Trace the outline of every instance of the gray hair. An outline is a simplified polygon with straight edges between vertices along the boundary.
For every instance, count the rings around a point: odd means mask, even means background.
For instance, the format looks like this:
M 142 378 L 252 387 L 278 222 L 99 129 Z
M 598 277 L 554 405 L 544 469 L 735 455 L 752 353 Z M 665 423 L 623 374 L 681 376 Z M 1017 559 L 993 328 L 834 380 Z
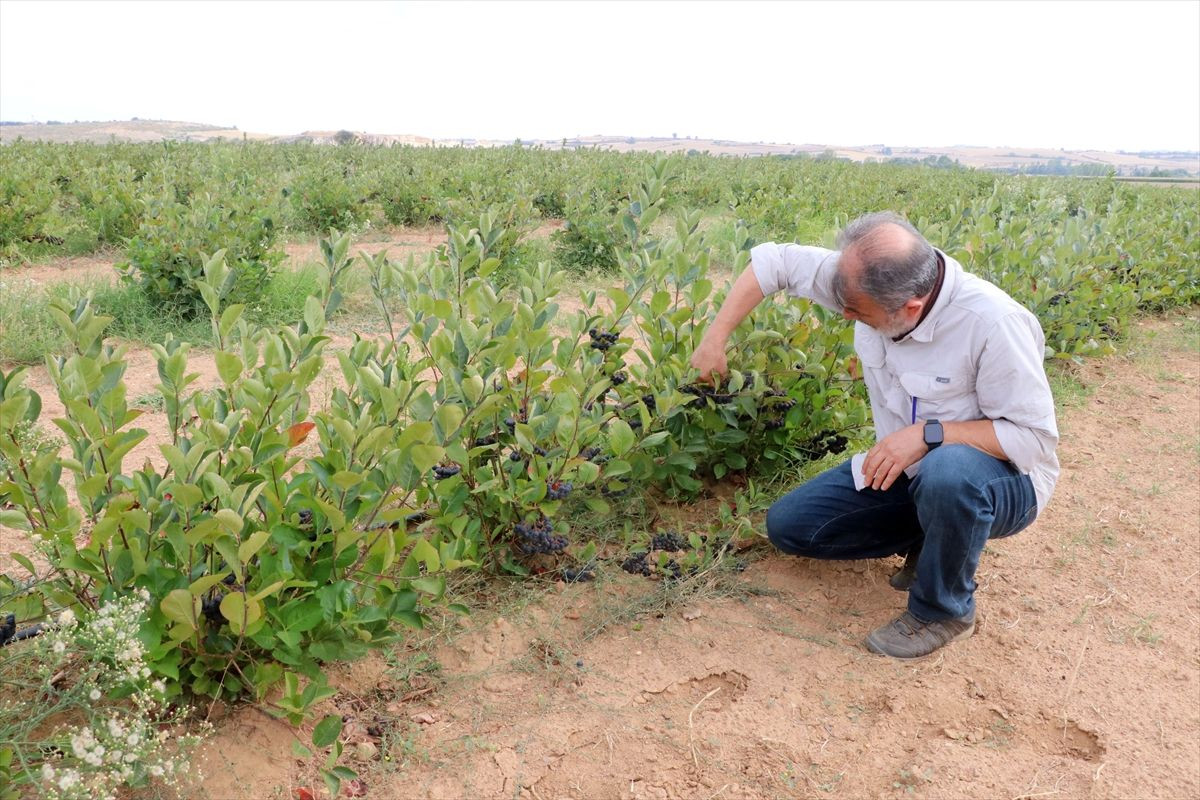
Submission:
M 925 296 L 933 290 L 938 277 L 938 264 L 935 250 L 923 236 L 903 217 L 891 211 L 882 211 L 863 215 L 849 222 L 837 237 L 837 247 L 844 253 L 852 249 L 862 266 L 857 288 L 875 301 L 889 314 L 897 311 L 909 300 Z M 913 242 L 906 252 L 896 248 L 894 239 L 887 236 L 883 229 L 889 226 L 897 226 L 911 234 Z M 840 268 L 835 276 L 833 289 L 838 302 L 845 305 L 845 278 Z

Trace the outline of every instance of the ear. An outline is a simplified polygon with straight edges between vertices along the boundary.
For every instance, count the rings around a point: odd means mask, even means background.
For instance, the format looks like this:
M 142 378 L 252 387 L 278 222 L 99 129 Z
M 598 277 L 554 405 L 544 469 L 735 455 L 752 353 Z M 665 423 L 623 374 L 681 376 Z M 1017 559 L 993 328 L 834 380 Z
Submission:
M 926 301 L 920 298 L 914 298 L 907 301 L 902 308 L 903 313 L 907 316 L 914 317 L 919 317 L 925 306 Z

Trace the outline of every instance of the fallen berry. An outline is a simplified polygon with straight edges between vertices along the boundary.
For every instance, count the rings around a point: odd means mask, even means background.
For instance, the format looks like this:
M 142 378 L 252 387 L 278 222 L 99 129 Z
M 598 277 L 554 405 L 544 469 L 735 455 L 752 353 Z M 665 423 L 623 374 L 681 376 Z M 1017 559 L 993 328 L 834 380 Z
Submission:
M 682 539 L 674 532 L 666 532 L 668 533 L 657 534 L 652 537 L 650 546 L 652 550 L 679 551 L 684 550 L 686 545 Z

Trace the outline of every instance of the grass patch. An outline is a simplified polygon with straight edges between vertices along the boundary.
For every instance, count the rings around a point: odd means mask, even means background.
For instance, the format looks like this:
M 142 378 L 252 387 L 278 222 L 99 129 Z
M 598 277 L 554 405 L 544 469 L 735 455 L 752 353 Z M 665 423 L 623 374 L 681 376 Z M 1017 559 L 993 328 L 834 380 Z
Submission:
M 102 279 L 79 283 L 58 283 L 47 287 L 25 280 L 0 276 L 0 362 L 16 364 L 34 364 L 42 362 L 46 356 L 61 353 L 66 345 L 65 337 L 49 311 L 51 298 L 68 298 L 74 290 L 92 294 L 97 313 L 113 317 L 105 335 L 139 343 L 162 342 L 168 334 L 200 346 L 208 346 L 213 341 L 208 317 L 188 317 L 149 298 L 137 287 L 120 282 L 113 283 Z M 316 269 L 308 267 L 295 271 L 279 271 L 255 303 L 247 304 L 246 317 L 252 324 L 269 327 L 294 323 L 301 318 L 306 298 L 318 292 Z
M 60 351 L 65 343 L 65 338 L 48 310 L 46 292 L 42 287 L 26 279 L 8 278 L 0 274 L 0 361 L 15 364 L 32 364 L 41 362 L 46 354 Z

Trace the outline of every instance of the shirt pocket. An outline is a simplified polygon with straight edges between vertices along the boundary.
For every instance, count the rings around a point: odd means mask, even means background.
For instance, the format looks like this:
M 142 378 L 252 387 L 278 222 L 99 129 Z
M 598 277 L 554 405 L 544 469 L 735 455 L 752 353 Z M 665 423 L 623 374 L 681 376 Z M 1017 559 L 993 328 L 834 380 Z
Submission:
M 909 397 L 916 400 L 915 415 L 918 420 L 935 419 L 953 421 L 963 421 L 981 418 L 973 375 L 959 372 L 934 373 L 909 371 L 900 374 L 900 383 Z

